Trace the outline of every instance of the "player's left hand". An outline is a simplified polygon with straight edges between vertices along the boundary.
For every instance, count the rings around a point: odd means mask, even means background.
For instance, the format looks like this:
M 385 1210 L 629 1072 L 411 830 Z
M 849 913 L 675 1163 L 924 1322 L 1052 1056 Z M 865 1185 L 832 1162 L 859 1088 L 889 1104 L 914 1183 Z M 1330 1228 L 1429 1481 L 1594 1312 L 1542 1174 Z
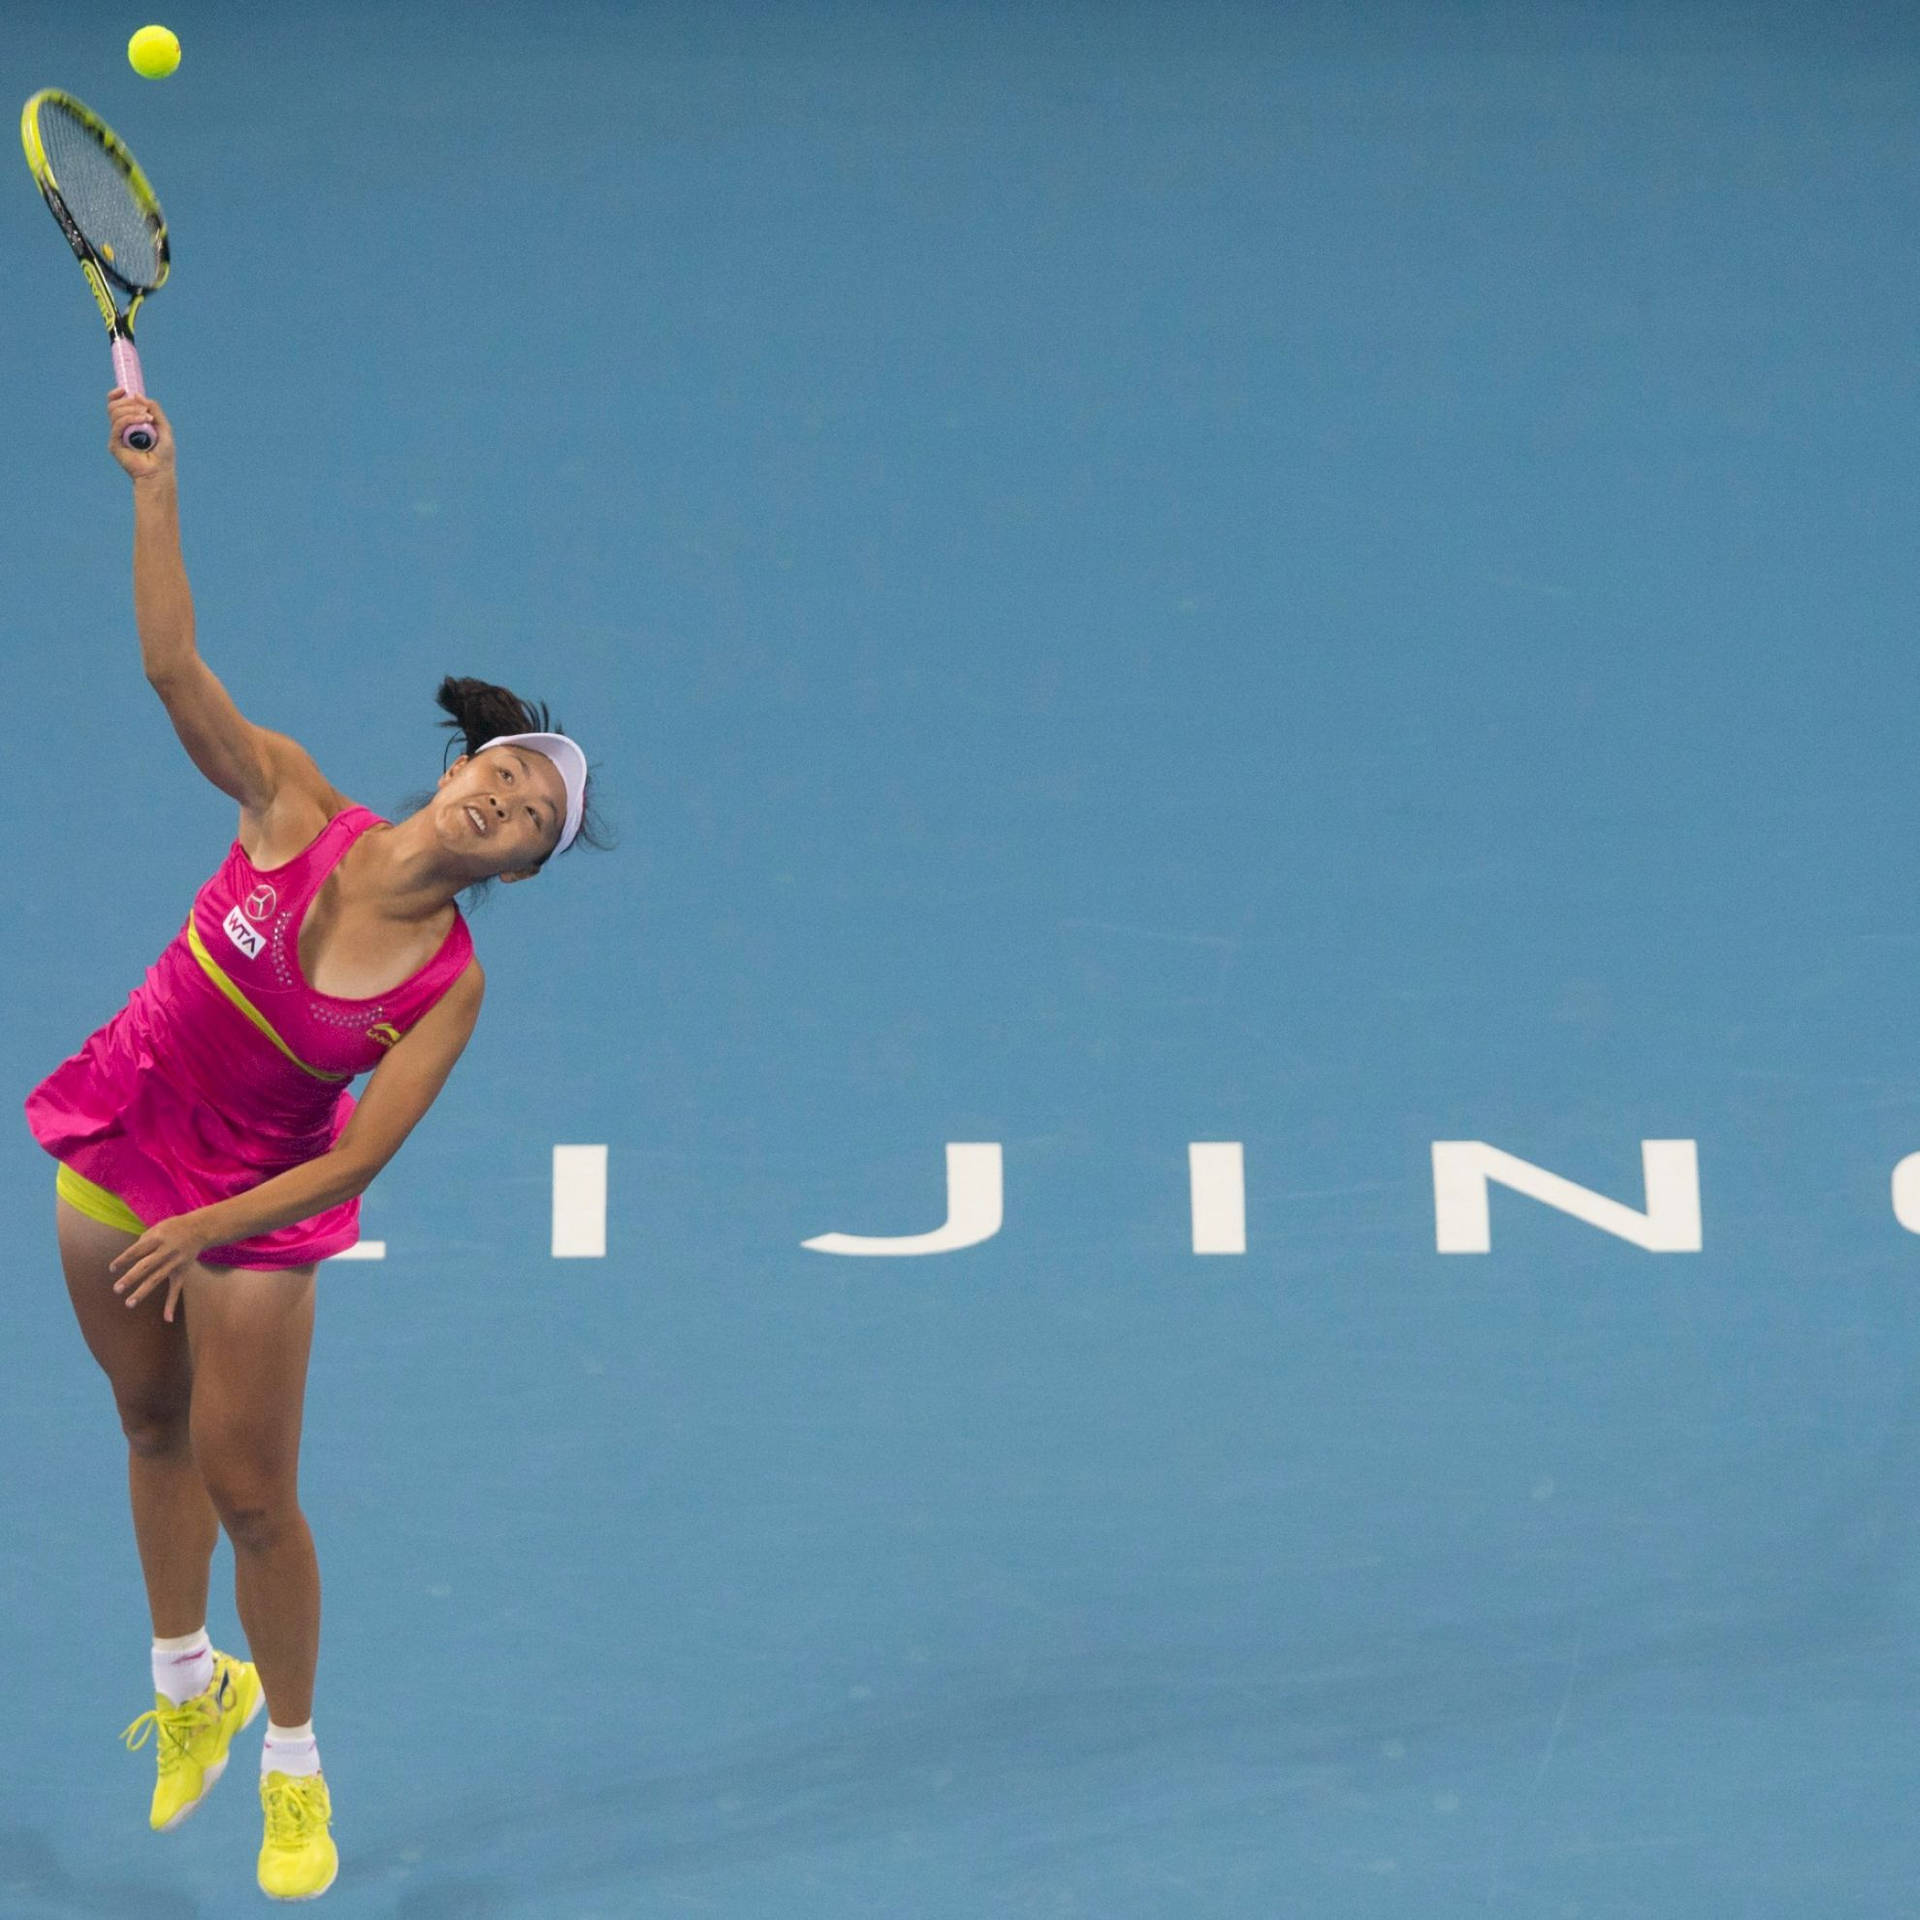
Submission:
M 117 1277 L 113 1287 L 130 1309 L 164 1283 L 167 1289 L 162 1311 L 163 1320 L 173 1320 L 175 1305 L 189 1271 L 212 1241 L 197 1225 L 197 1216 L 189 1213 L 158 1221 L 111 1262 L 110 1269 Z

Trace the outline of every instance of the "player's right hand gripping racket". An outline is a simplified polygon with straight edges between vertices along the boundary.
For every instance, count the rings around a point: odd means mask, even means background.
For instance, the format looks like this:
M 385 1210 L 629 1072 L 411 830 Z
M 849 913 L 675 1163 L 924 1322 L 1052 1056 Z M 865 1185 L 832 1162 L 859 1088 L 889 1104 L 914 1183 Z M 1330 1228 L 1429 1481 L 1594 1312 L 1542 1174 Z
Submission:
M 146 394 L 133 336 L 133 319 L 144 297 L 165 283 L 170 266 L 165 218 L 152 189 L 128 148 L 96 114 L 70 95 L 49 88 L 28 99 L 22 112 L 22 141 L 32 175 L 80 263 L 109 330 L 116 383 L 132 396 Z M 124 430 L 123 443 L 139 452 L 151 448 L 156 438 L 150 426 L 138 422 Z

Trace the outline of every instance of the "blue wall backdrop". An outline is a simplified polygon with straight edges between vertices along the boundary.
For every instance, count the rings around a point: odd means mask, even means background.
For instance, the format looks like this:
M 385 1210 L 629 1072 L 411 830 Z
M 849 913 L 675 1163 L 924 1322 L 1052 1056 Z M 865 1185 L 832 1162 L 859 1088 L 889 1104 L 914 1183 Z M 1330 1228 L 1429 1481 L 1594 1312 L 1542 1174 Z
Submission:
M 1892 1167 L 1920 1146 L 1913 787 L 1920 30 L 1908 8 L 1841 4 L 854 4 L 171 5 L 185 63 L 160 86 L 127 70 L 124 9 L 6 0 L 12 94 L 68 86 L 128 136 L 170 212 L 176 273 L 140 324 L 149 381 L 176 421 L 202 647 L 251 715 L 302 737 L 346 791 L 389 809 L 438 771 L 434 684 L 471 671 L 544 695 L 594 752 L 619 851 L 575 856 L 477 914 L 489 1013 L 444 1099 L 366 1204 L 387 1260 L 326 1270 L 304 1472 L 329 1604 L 317 1721 L 338 1811 L 340 1915 L 1425 1920 L 1878 1920 L 1917 1913 L 1918 1247 L 1889 1204 Z M 1 200 L 8 987 L 0 1075 L 14 1100 L 120 1003 L 232 833 L 138 676 L 124 480 L 104 453 L 105 337 L 20 166 Z M 0 1402 L 0 1598 L 13 1692 L 0 1728 L 0 1911 L 199 1920 L 254 1911 L 252 1758 L 179 1835 L 146 1833 L 147 1771 L 113 1737 L 147 1702 L 144 1619 L 113 1408 L 72 1327 L 51 1244 L 51 1170 L 18 1123 L 0 1142 L 10 1261 Z M 1699 1142 L 1704 1249 L 1658 1255 L 1501 1192 L 1490 1255 L 1436 1252 L 1430 1142 L 1477 1138 L 1639 1207 L 1643 1139 Z M 804 1238 L 936 1227 L 946 1141 L 1003 1144 L 1006 1225 L 981 1247 L 920 1260 L 839 1260 Z M 549 1257 L 549 1155 L 561 1141 L 609 1147 L 608 1256 Z M 1186 1144 L 1245 1142 L 1247 1253 L 1190 1251 Z M 223 1553 L 213 1628 L 236 1640 Z

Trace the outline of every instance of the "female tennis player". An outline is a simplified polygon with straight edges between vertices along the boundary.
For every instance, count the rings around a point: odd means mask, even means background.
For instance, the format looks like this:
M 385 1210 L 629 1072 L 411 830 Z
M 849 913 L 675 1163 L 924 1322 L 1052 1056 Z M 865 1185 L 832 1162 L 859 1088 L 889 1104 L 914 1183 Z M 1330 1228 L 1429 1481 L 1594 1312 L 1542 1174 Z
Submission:
M 116 390 L 109 398 L 110 450 L 133 481 L 135 610 L 144 668 L 195 767 L 239 804 L 238 840 L 126 1007 L 32 1092 L 25 1106 L 34 1135 L 56 1160 L 58 1242 L 70 1295 L 89 1349 L 109 1379 L 127 1442 L 133 1523 L 152 1615 L 155 1707 L 126 1730 L 130 1749 L 154 1735 L 159 1769 L 149 1822 L 158 1831 L 186 1819 L 225 1768 L 232 1738 L 266 1704 L 259 1885 L 280 1899 L 314 1898 L 333 1882 L 338 1860 L 311 1718 L 321 1598 L 314 1545 L 297 1496 L 297 1464 L 319 1262 L 357 1242 L 358 1199 L 435 1099 L 476 1024 L 484 980 L 455 897 L 478 883 L 527 880 L 582 834 L 588 774 L 583 753 L 537 708 L 478 680 L 446 680 L 438 697 L 464 747 L 425 806 L 392 825 L 340 794 L 296 741 L 248 722 L 199 655 L 179 535 L 174 438 L 161 408 Z M 237 1602 L 251 1661 L 214 1650 L 206 1632 L 210 1558 L 221 1526 L 235 1549 Z M 157 429 L 150 451 L 128 449 L 122 431 L 143 418 Z M 357 1106 L 347 1083 L 372 1070 Z

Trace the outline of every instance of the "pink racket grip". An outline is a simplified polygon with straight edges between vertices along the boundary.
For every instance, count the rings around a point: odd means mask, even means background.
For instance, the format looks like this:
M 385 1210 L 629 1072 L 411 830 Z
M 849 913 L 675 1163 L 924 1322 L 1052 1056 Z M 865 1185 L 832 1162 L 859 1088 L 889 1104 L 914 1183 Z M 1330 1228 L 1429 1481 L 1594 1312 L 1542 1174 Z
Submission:
M 139 357 L 132 341 L 116 335 L 111 342 L 112 357 L 117 385 L 131 397 L 146 397 Z M 150 451 L 158 438 L 150 423 L 136 422 L 125 429 L 121 436 L 123 444 L 135 451 Z

